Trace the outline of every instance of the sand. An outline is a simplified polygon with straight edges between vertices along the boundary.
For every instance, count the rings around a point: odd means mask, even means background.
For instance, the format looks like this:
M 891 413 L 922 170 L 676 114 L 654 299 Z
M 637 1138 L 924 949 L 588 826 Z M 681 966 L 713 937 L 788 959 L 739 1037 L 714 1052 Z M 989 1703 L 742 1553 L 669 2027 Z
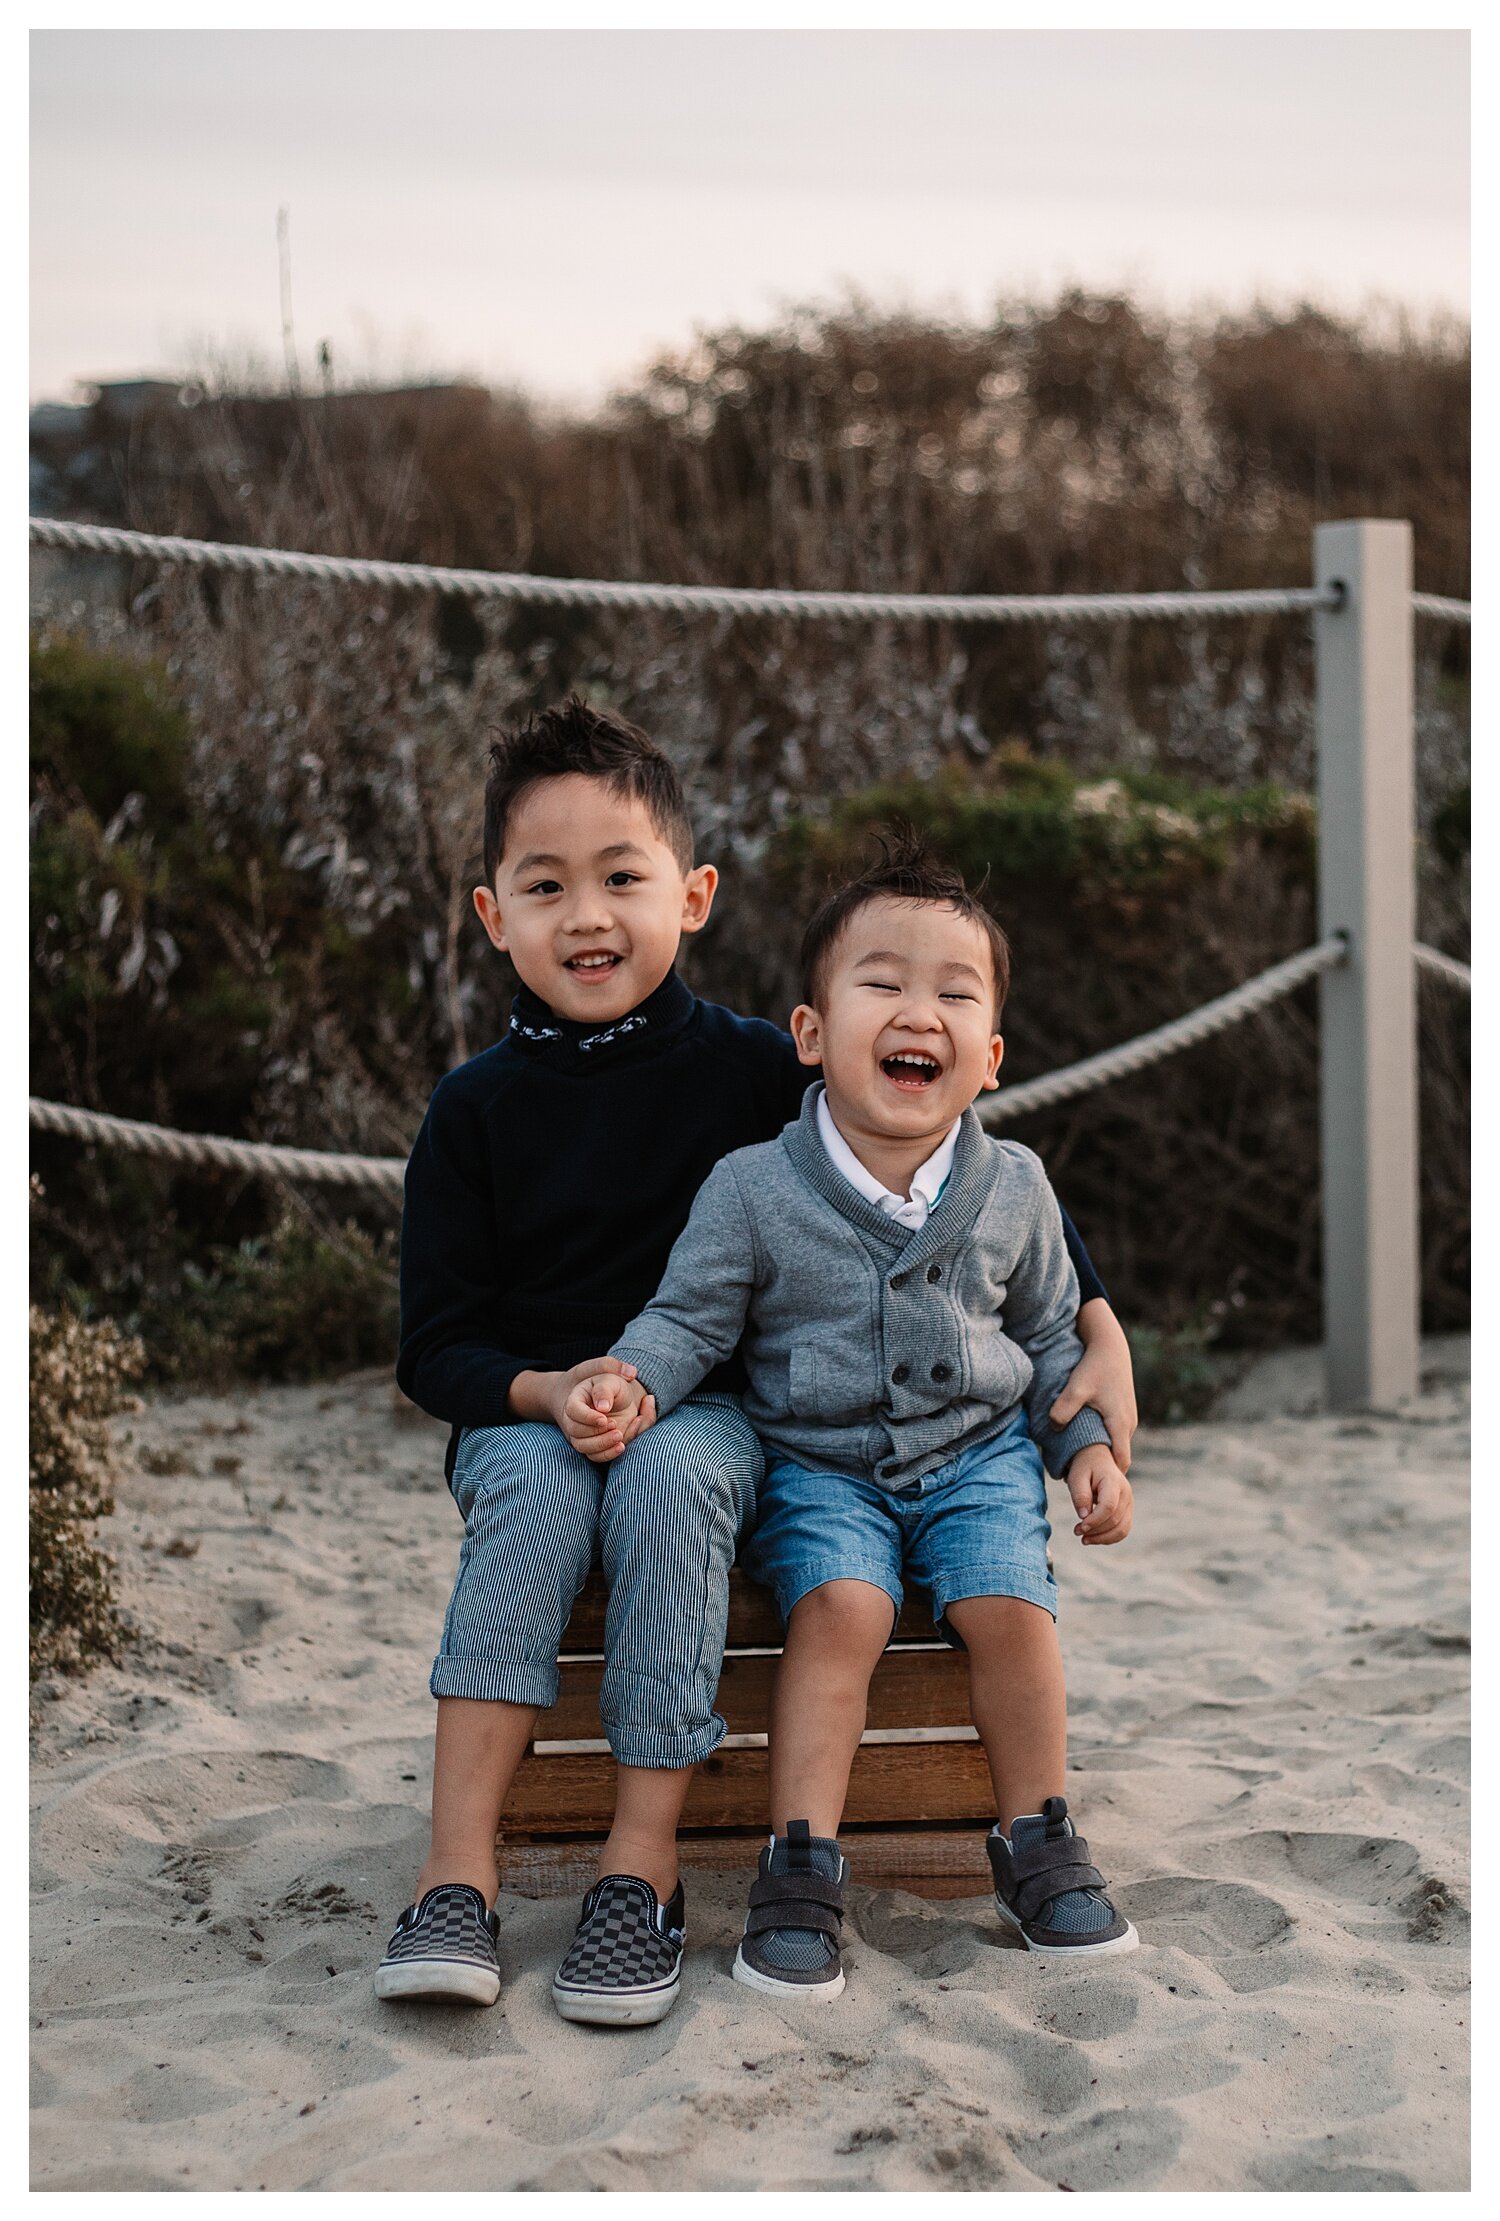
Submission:
M 493 2011 L 380 2006 L 370 1972 L 422 1852 L 432 1717 L 424 1683 L 459 1536 L 440 1473 L 442 1430 L 400 1415 L 384 1380 L 154 1402 L 127 1422 L 120 1510 L 109 1526 L 126 1600 L 149 1633 L 126 1663 L 39 1699 L 34 1784 L 34 2185 L 51 2190 L 717 2189 L 1442 2190 L 1466 2185 L 1467 1348 L 1431 1345 L 1422 1396 L 1403 1410 L 1355 1421 L 1318 1416 L 1315 1363 L 1300 1355 L 1263 1363 L 1208 1424 L 1141 1437 L 1136 1536 L 1118 1551 L 1058 1550 L 1073 1716 L 1073 1809 L 1144 1940 L 1137 1954 L 1083 1969 L 1033 1958 L 1003 1935 L 985 1899 L 930 1903 L 896 1891 L 854 1888 L 842 2001 L 781 2005 L 729 1981 L 745 1878 L 691 1875 L 685 1994 L 658 2028 L 616 2033 L 563 2025 L 547 1994 L 577 1903 L 501 1895 L 503 1998 Z

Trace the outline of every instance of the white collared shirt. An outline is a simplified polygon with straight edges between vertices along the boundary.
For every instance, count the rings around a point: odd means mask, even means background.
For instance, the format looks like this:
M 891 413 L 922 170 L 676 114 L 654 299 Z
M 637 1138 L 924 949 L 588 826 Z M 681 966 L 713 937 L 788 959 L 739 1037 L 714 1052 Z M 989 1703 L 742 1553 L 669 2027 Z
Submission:
M 820 1139 L 833 1165 L 855 1190 L 901 1224 L 915 1230 L 922 1228 L 951 1171 L 961 1120 L 956 1120 L 935 1151 L 913 1174 L 910 1197 L 899 1196 L 886 1189 L 858 1158 L 838 1128 L 829 1109 L 825 1090 L 819 1093 L 816 1115 Z

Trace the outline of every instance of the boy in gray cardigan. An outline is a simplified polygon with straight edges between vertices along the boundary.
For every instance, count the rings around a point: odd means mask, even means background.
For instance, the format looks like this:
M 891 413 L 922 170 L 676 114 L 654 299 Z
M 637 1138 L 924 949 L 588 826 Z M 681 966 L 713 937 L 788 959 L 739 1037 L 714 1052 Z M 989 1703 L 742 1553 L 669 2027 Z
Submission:
M 816 912 L 802 946 L 806 998 L 790 1022 L 801 1059 L 825 1075 L 778 1139 L 725 1156 L 702 1186 L 657 1294 L 610 1352 L 637 1376 L 599 1375 L 574 1388 L 569 1416 L 582 1429 L 671 1412 L 741 1340 L 750 1383 L 743 1404 L 768 1457 L 747 1569 L 773 1589 L 788 1630 L 770 1718 L 772 1824 L 733 1973 L 754 1988 L 834 1997 L 844 1988 L 838 1941 L 846 1865 L 836 1839 L 872 1672 L 890 1636 L 907 1578 L 929 1594 L 937 1624 L 969 1653 L 972 1708 L 992 1776 L 999 1818 L 988 1839 L 999 1913 L 1033 1951 L 1090 1957 L 1133 1949 L 1136 1931 L 1112 1906 L 1064 1803 L 1065 1686 L 1056 1630 L 1043 1466 L 1066 1478 L 1085 1545 L 1115 1544 L 1130 1531 L 1131 1493 L 1098 1415 L 1086 1406 L 1060 1431 L 1048 1413 L 1078 1359 L 1078 1288 L 1054 1195 L 1033 1152 L 986 1135 L 971 1105 L 997 1082 L 1009 957 L 1003 933 L 961 882 L 908 838 Z

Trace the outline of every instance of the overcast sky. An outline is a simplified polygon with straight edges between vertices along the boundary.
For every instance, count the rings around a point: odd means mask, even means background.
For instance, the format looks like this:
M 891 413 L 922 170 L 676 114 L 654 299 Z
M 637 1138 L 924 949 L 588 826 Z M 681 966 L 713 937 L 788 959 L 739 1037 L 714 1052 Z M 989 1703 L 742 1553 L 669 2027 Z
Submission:
M 32 397 L 71 398 L 76 380 L 282 357 L 276 238 L 277 208 L 289 209 L 294 324 L 304 371 L 327 338 L 340 376 L 471 375 L 572 402 L 593 400 L 699 325 L 763 321 L 788 301 L 862 292 L 877 301 L 984 314 L 1000 294 L 1125 283 L 1162 304 L 1309 297 L 1347 307 L 1371 298 L 1468 312 L 1468 39 L 1463 32 L 1000 31 L 986 32 L 45 32 L 32 35 Z

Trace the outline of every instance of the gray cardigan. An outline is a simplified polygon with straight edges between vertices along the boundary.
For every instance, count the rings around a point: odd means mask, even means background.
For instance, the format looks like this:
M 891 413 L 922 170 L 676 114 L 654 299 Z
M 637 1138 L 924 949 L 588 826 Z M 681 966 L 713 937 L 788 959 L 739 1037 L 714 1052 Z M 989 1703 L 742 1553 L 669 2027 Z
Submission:
M 1024 1399 L 1031 1434 L 1051 1471 L 1061 1474 L 1077 1449 L 1109 1440 L 1102 1418 L 1087 1406 L 1061 1431 L 1046 1416 L 1082 1351 L 1074 1329 L 1079 1285 L 1066 1250 L 1059 1208 L 1037 1156 L 1019 1143 L 990 1139 L 971 1110 L 964 1114 L 949 1179 L 923 1227 L 913 1232 L 860 1195 L 832 1164 L 816 1131 L 817 1087 L 776 1141 L 734 1151 L 719 1162 L 700 1190 L 653 1301 L 628 1326 L 610 1354 L 633 1364 L 665 1416 L 743 1341 L 749 1381 L 743 1408 L 770 1453 L 814 1469 L 864 1476 L 894 1490 L 953 1460 Z

